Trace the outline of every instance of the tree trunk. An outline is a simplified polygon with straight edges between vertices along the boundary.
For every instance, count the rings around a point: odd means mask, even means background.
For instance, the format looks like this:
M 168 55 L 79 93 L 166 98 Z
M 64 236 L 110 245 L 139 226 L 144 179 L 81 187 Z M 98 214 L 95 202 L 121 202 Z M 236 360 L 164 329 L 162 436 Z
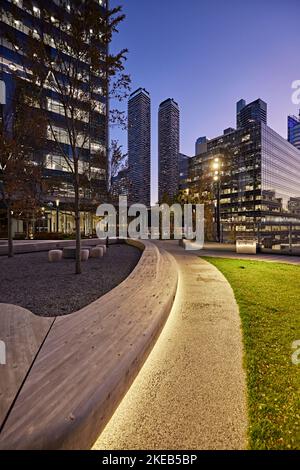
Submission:
M 75 216 L 76 238 L 76 266 L 75 273 L 77 274 L 81 274 L 81 240 L 80 219 L 80 213 L 79 192 L 79 182 L 78 175 L 75 175 L 75 183 L 74 187 L 75 193 Z
M 34 240 L 35 236 L 35 220 L 34 215 L 33 213 L 31 221 L 32 231 L 32 237 Z
M 29 222 L 30 221 L 26 220 L 26 240 L 29 240 Z
M 8 203 L 7 208 L 8 230 L 8 257 L 13 257 L 13 244 L 12 227 L 12 219 L 11 208 L 10 203 Z

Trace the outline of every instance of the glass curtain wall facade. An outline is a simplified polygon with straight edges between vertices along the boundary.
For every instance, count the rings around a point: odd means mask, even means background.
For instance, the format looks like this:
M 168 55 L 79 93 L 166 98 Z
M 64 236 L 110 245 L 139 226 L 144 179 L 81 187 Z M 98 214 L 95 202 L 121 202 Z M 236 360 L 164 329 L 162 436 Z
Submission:
M 262 122 L 267 124 L 267 103 L 260 99 L 258 99 L 246 105 L 246 101 L 242 99 L 237 104 L 237 129 L 244 127 L 253 122 Z
M 300 217 L 293 205 L 294 201 L 300 200 L 300 151 L 284 139 L 269 127 L 262 125 L 261 132 L 261 142 L 262 146 L 261 151 L 262 193 L 261 224 L 260 229 L 263 245 L 267 248 L 283 248 L 291 244 L 300 246 Z
M 300 111 L 299 113 L 299 117 L 293 116 L 288 116 L 288 141 L 300 150 Z
M 179 190 L 183 190 L 187 188 L 187 182 L 189 166 L 189 161 L 190 157 L 184 154 L 180 153 L 179 152 L 178 161 L 178 186 Z
M 211 198 L 215 203 L 211 207 L 216 207 L 217 195 L 219 195 L 220 207 L 221 239 L 225 242 L 234 242 L 238 238 L 248 237 L 255 238 L 263 248 L 284 249 L 287 244 L 300 245 L 300 219 L 299 215 L 300 189 L 300 151 L 263 123 L 258 122 L 219 137 L 208 141 L 208 151 L 190 159 L 189 181 L 188 185 L 191 192 L 202 200 L 204 196 L 206 200 Z M 220 179 L 214 181 L 215 170 L 214 165 L 218 161 Z
M 68 133 L 64 125 L 65 116 L 62 104 L 56 91 L 51 89 L 51 85 L 46 85 L 43 91 L 46 107 L 51 117 L 51 124 L 53 133 L 48 125 L 45 147 L 43 151 L 33 156 L 34 159 L 43 159 L 44 165 L 44 177 L 49 183 L 47 193 L 44 197 L 44 219 L 36 224 L 38 231 L 72 232 L 76 228 L 71 205 L 74 201 L 74 192 L 70 170 L 64 158 L 58 148 L 63 148 L 66 154 L 72 155 Z M 0 79 L 6 84 L 6 101 L 5 112 L 13 112 L 14 106 L 15 75 L 21 78 L 25 78 L 23 60 L 20 54 L 7 39 L 9 33 L 13 33 L 21 42 L 26 40 L 29 34 L 35 34 L 35 28 L 45 29 L 49 28 L 41 14 L 42 8 L 47 8 L 48 15 L 60 15 L 65 15 L 67 25 L 71 16 L 76 14 L 71 5 L 73 3 L 60 0 L 47 0 L 46 4 L 38 0 L 34 3 L 23 0 L 1 0 L 0 35 Z M 93 83 L 98 79 L 99 85 L 97 93 L 92 94 L 97 104 L 87 119 L 86 114 L 82 119 L 82 125 L 86 127 L 86 119 L 89 123 L 89 136 L 82 145 L 80 149 L 81 159 L 79 163 L 79 173 L 84 173 L 89 166 L 90 176 L 90 186 L 81 188 L 80 195 L 82 202 L 82 230 L 87 233 L 91 233 L 95 228 L 96 220 L 92 214 L 97 204 L 105 199 L 107 195 L 107 162 L 108 128 L 107 120 L 108 102 L 105 78 L 100 74 L 96 76 L 92 75 Z M 106 0 L 96 0 L 104 19 L 108 5 Z M 99 54 L 104 65 L 107 50 L 106 46 L 102 44 L 99 48 Z M 54 60 L 56 56 L 55 41 L 50 44 Z M 51 24 L 51 31 L 55 36 L 55 25 Z M 60 145 L 54 142 L 53 131 Z M 83 104 L 78 100 L 78 111 Z M 59 208 L 59 217 L 57 217 L 57 203 Z M 68 215 L 60 213 L 68 211 Z M 87 67 L 83 62 L 82 67 Z

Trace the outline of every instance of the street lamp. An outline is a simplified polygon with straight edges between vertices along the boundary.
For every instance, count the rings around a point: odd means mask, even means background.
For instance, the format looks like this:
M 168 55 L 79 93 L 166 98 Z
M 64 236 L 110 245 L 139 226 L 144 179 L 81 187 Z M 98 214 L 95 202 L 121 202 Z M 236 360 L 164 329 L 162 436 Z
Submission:
M 59 230 L 59 206 L 60 200 L 58 199 L 56 199 L 56 226 L 56 231 L 58 234 Z
M 39 228 L 38 226 L 39 232 L 40 232 L 44 230 L 45 212 L 45 207 L 41 207 L 41 221 L 42 221 L 40 225 L 39 223 Z
M 220 158 L 216 157 L 213 162 L 213 163 L 212 167 L 214 171 L 213 180 L 216 184 L 217 192 L 216 215 L 217 231 L 217 240 L 220 244 L 221 240 L 221 234 L 220 213 L 220 167 L 221 169 Z

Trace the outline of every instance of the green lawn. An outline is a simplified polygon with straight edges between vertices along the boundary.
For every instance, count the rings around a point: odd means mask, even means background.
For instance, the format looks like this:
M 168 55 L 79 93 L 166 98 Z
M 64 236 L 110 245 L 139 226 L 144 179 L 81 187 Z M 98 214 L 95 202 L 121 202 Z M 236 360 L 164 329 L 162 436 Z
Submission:
M 249 448 L 254 449 L 300 449 L 300 365 L 292 364 L 292 343 L 300 338 L 300 266 L 278 263 L 205 257 L 205 259 L 218 268 L 229 281 L 233 289 L 240 311 L 242 321 L 245 352 L 245 366 L 247 371 L 248 391 L 249 423 Z

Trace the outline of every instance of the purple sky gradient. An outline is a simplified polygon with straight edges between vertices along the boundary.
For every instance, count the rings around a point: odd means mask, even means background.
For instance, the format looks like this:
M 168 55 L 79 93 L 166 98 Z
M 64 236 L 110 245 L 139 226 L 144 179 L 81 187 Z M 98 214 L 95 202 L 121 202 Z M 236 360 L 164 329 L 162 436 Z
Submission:
M 132 76 L 132 91 L 139 87 L 144 87 L 150 92 L 152 103 L 152 203 L 157 201 L 157 115 L 159 103 L 170 96 L 179 103 L 181 114 L 181 152 L 194 156 L 195 138 L 205 135 L 210 138 L 220 135 L 226 127 L 235 127 L 235 103 L 242 97 L 248 102 L 260 97 L 268 103 L 268 124 L 283 137 L 287 135 L 287 114 L 298 114 L 298 110 L 291 100 L 291 82 L 300 78 L 300 0 L 118 0 L 111 0 L 111 6 L 122 5 L 127 17 L 114 41 L 113 49 L 128 48 L 127 72 Z M 127 152 L 127 132 L 114 129 L 111 137 L 118 138 Z M 128 109 L 125 102 L 122 109 Z

